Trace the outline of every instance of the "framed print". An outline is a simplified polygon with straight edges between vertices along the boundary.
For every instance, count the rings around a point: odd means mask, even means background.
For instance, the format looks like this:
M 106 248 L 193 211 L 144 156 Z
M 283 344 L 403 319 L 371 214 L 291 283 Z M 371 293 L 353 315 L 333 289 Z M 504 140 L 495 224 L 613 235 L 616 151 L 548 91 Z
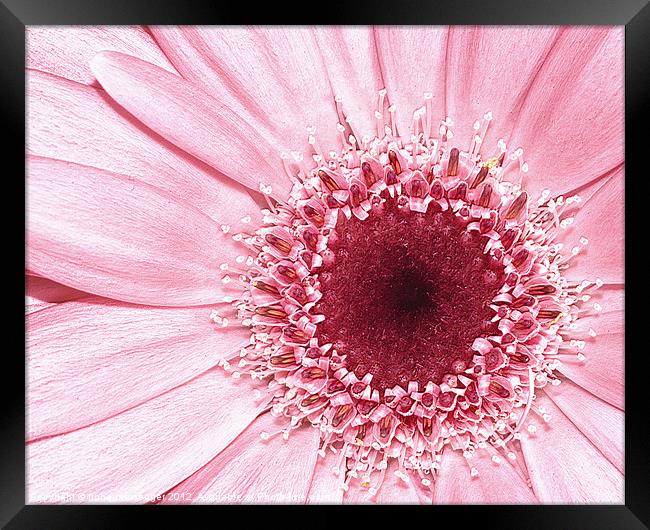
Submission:
M 19 386 L 12 461 L 9 527 L 76 524 L 80 516 L 113 520 L 125 505 L 153 517 L 170 510 L 159 505 L 409 505 L 431 510 L 460 510 L 520 521 L 517 527 L 644 528 L 647 457 L 642 445 L 641 363 L 627 342 L 632 259 L 625 252 L 635 237 L 628 191 L 641 136 L 630 133 L 647 86 L 647 7 L 631 4 L 616 12 L 552 6 L 536 15 L 503 3 L 482 21 L 451 5 L 448 14 L 391 20 L 361 19 L 354 11 L 346 21 L 227 20 L 198 7 L 195 17 L 160 7 L 160 13 L 56 12 L 41 5 L 5 7 L 16 85 L 6 84 L 9 116 L 24 105 L 24 150 L 16 161 L 25 172 L 24 257 L 18 283 L 24 303 L 25 357 L 17 365 Z

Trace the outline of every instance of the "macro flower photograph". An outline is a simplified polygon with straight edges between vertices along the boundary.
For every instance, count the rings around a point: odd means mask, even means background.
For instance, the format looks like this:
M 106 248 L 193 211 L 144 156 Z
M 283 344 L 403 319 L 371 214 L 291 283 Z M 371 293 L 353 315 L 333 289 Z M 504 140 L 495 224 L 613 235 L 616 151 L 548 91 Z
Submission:
M 27 26 L 26 35 L 25 481 L 28 504 L 624 504 L 624 26 Z

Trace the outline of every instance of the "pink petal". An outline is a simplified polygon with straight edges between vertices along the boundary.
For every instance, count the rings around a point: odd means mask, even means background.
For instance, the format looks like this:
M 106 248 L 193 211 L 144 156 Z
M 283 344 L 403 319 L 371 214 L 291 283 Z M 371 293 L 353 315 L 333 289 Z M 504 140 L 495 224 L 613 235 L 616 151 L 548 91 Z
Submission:
M 395 459 L 390 459 L 386 472 L 385 478 L 375 498 L 376 504 L 431 504 L 432 500 L 430 490 L 421 484 L 419 475 L 415 473 L 409 473 L 409 480 L 406 482 L 394 474 L 399 468 Z M 426 476 L 433 482 L 431 475 Z
M 146 31 L 139 27 L 104 26 L 99 27 L 85 26 L 70 27 L 42 26 L 26 26 L 26 66 L 31 69 L 39 70 L 85 84 L 94 84 L 96 80 L 89 67 L 90 60 L 100 51 L 107 50 L 123 52 L 140 58 L 173 72 L 173 68 L 156 43 Z
M 27 233 L 29 269 L 37 274 L 83 291 L 124 301 L 154 305 L 201 305 L 218 301 L 224 293 L 233 294 L 221 281 L 223 273 L 218 266 L 224 262 L 233 263 L 243 248 L 226 236 L 214 221 L 190 205 L 159 189 L 129 177 L 77 164 L 37 157 L 28 157 L 28 198 Z
M 484 449 L 478 448 L 467 462 L 461 451 L 453 450 L 446 448 L 442 454 L 441 465 L 434 487 L 434 503 L 439 504 L 514 504 L 518 503 L 531 504 L 538 502 L 525 481 L 512 465 L 504 454 L 498 452 L 488 444 Z M 478 475 L 472 478 L 470 465 L 478 470 Z M 493 461 L 494 457 L 498 458 L 498 464 Z
M 340 457 L 340 453 L 334 453 L 328 449 L 323 457 L 318 457 L 309 490 L 307 500 L 307 504 L 341 504 L 343 500 L 344 491 L 342 487 L 343 482 L 343 478 L 342 474 L 335 474 L 334 471 L 337 467 Z
M 557 386 L 547 385 L 544 389 L 546 393 L 567 417 L 589 440 L 620 472 L 624 474 L 624 413 L 620 410 L 599 399 L 567 379 Z
M 55 303 L 43 302 L 37 302 L 35 303 L 26 303 L 25 308 L 25 315 L 29 315 L 54 306 L 56 305 Z
M 366 479 L 360 473 L 358 478 L 352 479 L 349 484 L 349 489 L 345 492 L 343 500 L 344 504 L 421 504 L 431 503 L 431 495 L 429 490 L 420 484 L 418 475 L 409 472 L 407 481 L 402 480 L 394 473 L 399 472 L 399 466 L 395 458 L 390 458 L 379 490 L 375 495 L 371 495 L 368 486 L 363 485 Z M 375 481 L 377 472 L 375 472 Z
M 238 112 L 241 106 L 255 118 L 254 124 L 268 126 L 277 142 L 283 149 L 306 152 L 308 136 L 306 127 L 316 126 L 316 137 L 323 150 L 340 150 L 340 138 L 336 126 L 338 120 L 334 104 L 334 98 L 316 42 L 309 28 L 291 27 L 256 27 L 252 28 L 186 27 L 181 28 L 153 27 L 152 32 L 163 50 L 183 77 L 200 87 L 224 104 Z
M 283 171 L 279 153 L 269 144 L 269 135 L 261 124 L 254 122 L 250 117 L 234 111 L 202 90 L 179 77 L 151 64 L 134 57 L 115 52 L 101 52 L 92 60 L 91 67 L 98 80 L 113 99 L 147 126 L 177 146 L 251 189 L 258 190 L 260 183 L 271 185 L 278 196 L 286 197 L 291 183 Z
M 264 504 L 287 503 L 296 504 L 305 502 L 315 465 L 320 435 L 318 430 L 309 425 L 292 430 L 287 441 L 281 434 L 271 436 L 267 441 L 260 438 L 264 433 L 271 434 L 288 427 L 288 418 L 276 418 L 268 412 L 260 416 L 219 455 L 191 476 L 169 491 L 162 503 L 178 504 L 177 494 L 189 494 L 190 498 L 185 501 L 197 503 L 247 503 Z
M 27 71 L 27 118 L 28 136 L 27 147 L 30 154 L 74 162 L 130 176 L 167 191 L 180 199 L 188 202 L 214 219 L 241 229 L 240 218 L 249 214 L 254 215 L 258 209 L 244 187 L 212 169 L 145 128 L 108 97 L 104 91 L 35 71 Z
M 527 425 L 535 424 L 537 430 L 536 434 L 527 435 L 526 428 L 522 432 L 521 446 L 535 494 L 544 503 L 623 503 L 624 489 L 623 475 L 607 460 L 560 410 L 551 400 L 542 393 L 537 393 L 536 406 L 543 406 L 551 417 L 549 423 L 543 423 L 536 415 L 529 419 Z
M 88 294 L 71 288 L 41 277 L 27 274 L 25 279 L 26 285 L 26 295 L 25 299 L 26 315 L 35 312 L 58 303 L 70 301 L 89 296 Z
M 31 439 L 58 434 L 83 427 L 134 407 L 195 377 L 212 367 L 224 356 L 238 351 L 249 342 L 250 332 L 244 328 L 219 328 L 209 321 L 209 308 L 160 308 L 127 305 L 91 297 L 83 301 L 65 303 L 30 316 L 27 322 L 28 405 L 27 438 Z
M 624 290 L 620 287 L 601 288 L 597 294 L 590 302 L 599 303 L 603 310 L 583 317 L 577 323 L 587 332 L 591 327 L 597 334 L 595 338 L 585 337 L 586 344 L 584 354 L 586 358 L 584 361 L 564 359 L 558 369 L 563 374 L 582 387 L 601 399 L 624 411 L 624 323 L 623 302 Z
M 624 283 L 624 179 L 623 170 L 621 166 L 612 176 L 598 181 L 579 194 L 584 204 L 576 214 L 574 222 L 563 234 L 562 240 L 567 251 L 576 246 L 580 246 L 580 239 L 584 237 L 588 240 L 587 246 L 573 259 L 565 274 L 569 278 L 579 282 L 585 279 L 592 280 L 597 277 L 608 283 Z
M 512 135 L 507 143 L 511 149 L 524 148 L 523 159 L 530 165 L 528 174 L 523 183 L 533 198 L 546 187 L 557 193 L 577 187 L 621 164 L 623 156 L 623 27 L 570 27 L 564 29 L 549 58 L 540 70 L 526 98 Z
M 467 27 L 451 26 L 449 36 L 446 87 L 447 113 L 453 120 L 454 144 L 468 150 L 475 132 L 472 126 L 476 120 L 481 120 L 488 111 L 492 112 L 493 119 L 482 142 L 482 153 L 488 158 L 496 150 L 498 139 L 509 135 L 528 90 L 536 75 L 551 50 L 559 31 L 556 27 L 525 27 L 481 26 Z
M 198 469 L 226 447 L 258 414 L 265 405 L 256 402 L 250 382 L 234 379 L 220 369 L 213 369 L 189 382 L 128 411 L 88 427 L 67 434 L 30 443 L 27 447 L 27 494 L 29 503 L 56 502 L 56 496 L 66 492 L 72 496 L 65 502 L 80 503 L 144 503 L 166 491 Z
M 360 485 L 365 481 L 360 477 L 350 479 L 348 486 L 348 490 L 344 492 L 342 503 L 348 505 L 371 504 L 376 502 L 376 498 L 371 496 L 368 491 L 368 488 Z
M 367 27 L 336 27 L 326 26 L 313 29 L 334 94 L 341 98 L 343 109 L 350 121 L 351 127 L 360 142 L 364 135 L 374 136 L 378 132 L 374 112 L 377 107 L 379 89 L 384 88 L 372 29 Z
M 445 81 L 446 53 L 448 34 L 447 29 L 442 27 L 402 27 L 391 26 L 374 28 L 377 48 L 384 81 L 390 103 L 396 105 L 395 115 L 399 133 L 409 138 L 412 128 L 413 112 L 425 104 L 424 94 L 428 92 L 432 94 L 432 131 L 437 134 L 440 121 L 445 119 Z

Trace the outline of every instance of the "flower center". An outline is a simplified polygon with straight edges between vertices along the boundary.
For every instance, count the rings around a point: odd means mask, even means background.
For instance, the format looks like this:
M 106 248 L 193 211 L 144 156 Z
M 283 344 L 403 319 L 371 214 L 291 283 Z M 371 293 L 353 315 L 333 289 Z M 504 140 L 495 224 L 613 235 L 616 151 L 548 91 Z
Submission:
M 293 188 L 286 200 L 270 200 L 271 187 L 259 185 L 268 203 L 261 228 L 232 235 L 245 249 L 235 264 L 221 263 L 222 282 L 234 288 L 234 297 L 224 297 L 224 309 L 213 310 L 212 321 L 226 327 L 231 321 L 250 330 L 250 343 L 219 361 L 235 378 L 245 374 L 268 385 L 268 393 L 255 390 L 275 415 L 287 417 L 286 429 L 261 435 L 265 439 L 280 432 L 287 439 L 291 430 L 308 423 L 321 432 L 319 455 L 339 454 L 335 469 L 345 490 L 356 477 L 372 496 L 380 489 L 390 458 L 397 458 L 399 479 L 414 477 L 429 488 L 445 447 L 462 451 L 473 477 L 480 473 L 468 459 L 488 444 L 516 460 L 515 446 L 528 415 L 537 415 L 546 423 L 551 415 L 534 403 L 535 389 L 562 382 L 555 373 L 561 361 L 584 362 L 583 350 L 596 331 L 581 329 L 579 318 L 601 280 L 571 283 L 561 273 L 588 242 L 584 237 L 567 255 L 555 240 L 561 230 L 571 225 L 581 197 L 551 197 L 547 190 L 535 201 L 520 187 L 528 170 L 520 148 L 509 154 L 502 139 L 492 151 L 482 144 L 492 113 L 473 124 L 476 133 L 468 148 L 453 146 L 449 118 L 440 124 L 439 136 L 435 136 L 426 109 L 415 112 L 412 138 L 398 137 L 392 117 L 386 123 L 378 110 L 377 137 L 347 138 L 342 153 L 323 153 L 312 135 L 313 164 L 299 156 L 283 157 Z M 379 107 L 385 110 L 385 91 L 381 91 Z M 528 424 L 527 433 L 535 433 L 535 424 Z
M 320 275 L 323 296 L 317 308 L 325 317 L 318 330 L 320 343 L 332 343 L 340 355 L 346 355 L 347 367 L 360 378 L 369 373 L 373 375 L 372 386 L 381 390 L 415 381 L 423 388 L 429 380 L 439 385 L 445 375 L 455 373 L 452 364 L 467 365 L 472 357 L 471 343 L 478 337 L 487 335 L 490 319 L 495 313 L 489 306 L 503 281 L 503 267 L 484 253 L 480 235 L 469 233 L 453 214 L 440 212 L 419 213 L 397 207 L 396 201 L 388 199 L 381 212 L 362 221 L 352 218 L 329 246 L 335 256 Z

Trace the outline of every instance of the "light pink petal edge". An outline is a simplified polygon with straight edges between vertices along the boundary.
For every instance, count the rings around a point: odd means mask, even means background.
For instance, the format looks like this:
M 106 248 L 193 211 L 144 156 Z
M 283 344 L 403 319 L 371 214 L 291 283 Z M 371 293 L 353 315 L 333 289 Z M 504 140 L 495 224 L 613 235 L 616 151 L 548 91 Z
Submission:
M 254 221 L 261 219 L 257 206 L 248 194 L 246 188 L 181 150 L 144 126 L 108 97 L 105 91 L 37 71 L 27 70 L 27 150 L 29 154 L 77 163 L 129 176 L 162 189 L 178 198 L 191 204 L 214 219 L 238 229 L 246 228 L 239 220 L 249 214 Z
M 565 379 L 559 386 L 547 385 L 544 391 L 567 417 L 589 440 L 620 472 L 624 474 L 624 412 L 617 408 L 601 400 L 570 381 Z
M 448 31 L 447 27 L 404 27 L 389 26 L 373 28 L 383 77 L 390 103 L 395 106 L 395 117 L 399 134 L 410 139 L 414 111 L 425 105 L 425 93 L 430 93 L 431 122 L 434 133 L 437 132 L 440 122 L 446 118 L 446 108 L 445 77 Z
M 624 314 L 623 310 L 624 298 L 624 291 L 622 287 L 606 286 L 599 290 L 589 303 L 591 314 L 583 316 L 576 322 L 585 337 L 584 360 L 573 358 L 562 358 L 558 371 L 599 398 L 624 411 L 625 388 L 624 383 Z M 589 328 L 597 334 L 594 338 L 588 336 Z M 592 304 L 599 304 L 601 311 L 596 311 Z
M 250 382 L 234 379 L 220 368 L 209 371 L 189 382 L 122 414 L 71 433 L 46 439 L 28 444 L 26 452 L 27 462 L 27 501 L 31 503 L 108 503 L 141 504 L 151 501 L 193 473 L 226 447 L 259 413 L 266 404 L 256 400 Z M 67 493 L 69 497 L 61 497 L 62 493 Z
M 26 67 L 47 72 L 75 81 L 86 84 L 97 83 L 90 69 L 89 63 L 96 53 L 107 50 L 123 52 L 140 58 L 173 72 L 175 70 L 153 39 L 143 28 L 134 26 L 103 26 L 99 27 L 87 26 L 26 26 Z
M 524 186 L 534 198 L 544 188 L 549 188 L 554 194 L 578 187 L 620 165 L 624 157 L 624 105 L 623 96 L 624 48 L 623 27 L 565 27 L 548 59 L 540 70 L 526 97 L 512 134 L 506 141 L 510 149 L 524 148 L 523 159 L 528 163 L 529 171 L 524 181 Z
M 250 333 L 243 328 L 222 328 L 211 322 L 209 308 L 161 308 L 127 305 L 94 297 L 58 305 L 30 316 L 27 321 L 27 440 L 63 433 L 92 424 L 136 406 L 197 376 L 216 365 L 223 356 L 239 352 L 240 348 L 248 344 Z
M 271 135 L 262 126 L 250 117 L 237 112 L 200 88 L 173 74 L 154 65 L 131 56 L 115 52 L 101 52 L 91 61 L 91 68 L 102 86 L 113 99 L 144 124 L 180 148 L 244 185 L 258 191 L 260 184 L 270 185 L 277 196 L 286 198 L 291 183 L 283 169 L 279 153 L 272 145 Z
M 624 479 L 621 473 L 580 431 L 544 393 L 537 393 L 536 406 L 542 406 L 551 417 L 548 423 L 543 422 L 535 415 L 527 421 L 521 441 L 522 448 L 533 489 L 540 500 L 544 503 L 556 503 L 569 504 L 576 503 L 621 504 L 624 500 Z M 532 424 L 538 429 L 532 434 L 526 433 Z
M 486 113 L 492 112 L 492 119 L 482 140 L 481 151 L 485 159 L 497 154 L 497 143 L 500 138 L 508 138 L 522 104 L 539 70 L 551 52 L 559 31 L 558 27 L 516 26 L 511 27 L 497 26 L 452 26 L 449 30 L 446 71 L 446 113 L 454 120 L 452 144 L 467 150 L 476 132 L 473 127 L 476 120 L 483 120 Z
M 45 278 L 29 274 L 26 274 L 25 279 L 26 286 L 25 301 L 26 314 L 30 314 L 56 304 L 82 298 L 89 296 L 89 294 L 63 285 Z
M 344 492 L 343 487 L 344 478 L 340 473 L 336 474 L 337 465 L 340 458 L 340 454 L 327 450 L 324 456 L 319 456 L 316 463 L 309 490 L 307 500 L 307 504 L 342 504 Z
M 515 469 L 506 455 L 497 451 L 488 444 L 484 449 L 478 448 L 467 461 L 461 451 L 445 448 L 441 458 L 441 467 L 437 474 L 434 489 L 434 504 L 530 504 L 537 503 L 537 499 L 528 486 L 525 480 Z M 475 476 L 470 475 L 472 468 L 479 473 Z
M 389 458 L 380 487 L 375 494 L 371 493 L 365 477 L 360 474 L 349 482 L 349 486 L 343 497 L 343 503 L 348 505 L 383 504 L 417 505 L 431 503 L 431 494 L 429 490 L 420 484 L 418 474 L 408 472 L 406 481 L 400 475 L 398 461 L 394 458 Z M 381 472 L 375 471 L 375 480 L 377 480 L 376 475 Z
M 189 478 L 168 491 L 161 503 L 191 502 L 201 504 L 301 504 L 306 501 L 311 480 L 315 468 L 320 432 L 309 424 L 291 430 L 287 440 L 280 431 L 288 428 L 286 417 L 276 418 L 268 411 L 260 416 L 219 455 Z M 188 498 L 182 499 L 184 493 Z
M 567 253 L 575 246 L 582 248 L 581 252 L 571 260 L 570 266 L 565 273 L 566 277 L 579 283 L 585 279 L 592 281 L 599 278 L 608 283 L 624 283 L 625 208 L 624 189 L 624 171 L 622 165 L 609 177 L 599 180 L 579 193 L 583 206 L 576 212 L 573 224 L 566 230 L 561 239 Z M 587 245 L 583 249 L 580 240 L 586 237 Z
M 132 178 L 98 169 L 62 161 L 30 156 L 27 162 L 27 266 L 35 273 L 71 287 L 98 295 L 134 303 L 181 306 L 212 303 L 233 292 L 221 281 L 223 274 L 219 267 L 222 262 L 232 262 L 243 251 L 213 220 L 190 205 L 159 189 Z
M 332 90 L 317 44 L 310 29 L 305 27 L 189 27 L 173 28 L 166 26 L 150 28 L 157 41 L 183 77 L 241 115 L 250 114 L 257 127 L 268 127 L 276 144 L 286 151 L 295 151 L 310 157 L 312 149 L 308 143 L 307 127 L 315 127 L 317 142 L 321 151 L 341 150 L 340 135 L 336 128 L 338 120 Z
M 360 142 L 364 136 L 374 136 L 377 132 L 377 120 L 374 113 L 377 109 L 379 91 L 384 88 L 374 37 L 373 29 L 368 27 L 328 27 L 316 27 L 313 30 L 335 97 L 340 99 L 340 104 L 352 131 Z

